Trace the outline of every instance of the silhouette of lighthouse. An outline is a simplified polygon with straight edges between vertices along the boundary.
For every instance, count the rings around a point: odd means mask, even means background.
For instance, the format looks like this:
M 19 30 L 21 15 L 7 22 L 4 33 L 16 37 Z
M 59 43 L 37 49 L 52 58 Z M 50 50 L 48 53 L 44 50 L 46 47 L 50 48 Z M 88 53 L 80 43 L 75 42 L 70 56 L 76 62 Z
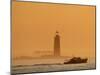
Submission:
M 54 38 L 54 56 L 60 56 L 60 38 L 59 33 L 60 32 L 56 31 L 56 34 Z

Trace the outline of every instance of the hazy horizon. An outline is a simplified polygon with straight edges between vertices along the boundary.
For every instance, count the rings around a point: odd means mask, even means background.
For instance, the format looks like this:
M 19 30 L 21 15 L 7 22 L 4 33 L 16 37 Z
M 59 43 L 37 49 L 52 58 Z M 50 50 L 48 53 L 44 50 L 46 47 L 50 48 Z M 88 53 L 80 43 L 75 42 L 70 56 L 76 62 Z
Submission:
M 95 7 L 93 6 L 81 6 L 77 5 L 57 4 L 36 3 L 26 2 L 14 2 L 16 1 L 12 2 L 12 56 L 13 58 L 22 56 L 26 56 L 35 57 L 39 56 L 39 54 L 35 51 L 48 51 L 53 52 L 54 48 L 54 39 L 56 31 L 57 29 L 59 32 L 59 34 L 61 38 L 60 40 L 61 42 L 61 56 L 71 56 L 90 57 L 95 57 Z M 40 54 L 45 55 L 45 53 L 40 53 Z M 47 52 L 46 55 L 48 54 Z

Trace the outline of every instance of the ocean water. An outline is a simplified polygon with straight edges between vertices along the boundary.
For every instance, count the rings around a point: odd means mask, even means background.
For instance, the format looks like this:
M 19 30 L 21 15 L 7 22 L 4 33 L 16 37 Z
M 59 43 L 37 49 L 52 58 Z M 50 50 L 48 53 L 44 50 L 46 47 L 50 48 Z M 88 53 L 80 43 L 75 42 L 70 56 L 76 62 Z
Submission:
M 51 58 L 47 59 L 36 59 L 22 60 L 15 60 L 13 63 L 15 64 L 12 64 L 12 74 L 16 74 L 27 73 L 36 73 L 40 72 L 38 73 L 43 72 L 47 72 L 62 71 L 77 70 L 94 69 L 95 69 L 95 60 L 94 59 L 88 60 L 88 62 L 87 63 L 75 64 L 63 64 L 65 60 L 67 61 L 70 59 L 60 58 Z

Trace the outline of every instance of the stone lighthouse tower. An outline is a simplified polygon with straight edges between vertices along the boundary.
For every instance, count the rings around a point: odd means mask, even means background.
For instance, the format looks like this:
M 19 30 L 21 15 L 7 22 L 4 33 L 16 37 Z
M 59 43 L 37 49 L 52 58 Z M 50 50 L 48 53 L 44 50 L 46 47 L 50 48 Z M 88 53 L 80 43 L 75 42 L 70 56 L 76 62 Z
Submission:
M 60 32 L 56 31 L 56 34 L 54 38 L 54 56 L 60 56 L 60 38 L 59 33 Z

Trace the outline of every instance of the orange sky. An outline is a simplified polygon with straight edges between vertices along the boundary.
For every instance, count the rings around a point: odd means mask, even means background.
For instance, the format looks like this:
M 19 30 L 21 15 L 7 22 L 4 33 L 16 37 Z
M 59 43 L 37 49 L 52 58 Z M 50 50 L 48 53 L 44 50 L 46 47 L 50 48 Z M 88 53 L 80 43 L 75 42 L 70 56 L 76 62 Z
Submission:
M 94 57 L 95 55 L 95 6 L 84 6 L 76 5 L 58 4 L 43 3 L 21 2 L 13 2 L 12 5 L 12 49 L 13 59 L 14 57 L 25 56 L 37 56 L 39 55 L 34 52 L 37 51 L 53 51 L 54 39 L 55 34 L 56 30 L 58 30 L 60 34 L 61 40 L 61 55 L 66 56 L 83 56 Z

